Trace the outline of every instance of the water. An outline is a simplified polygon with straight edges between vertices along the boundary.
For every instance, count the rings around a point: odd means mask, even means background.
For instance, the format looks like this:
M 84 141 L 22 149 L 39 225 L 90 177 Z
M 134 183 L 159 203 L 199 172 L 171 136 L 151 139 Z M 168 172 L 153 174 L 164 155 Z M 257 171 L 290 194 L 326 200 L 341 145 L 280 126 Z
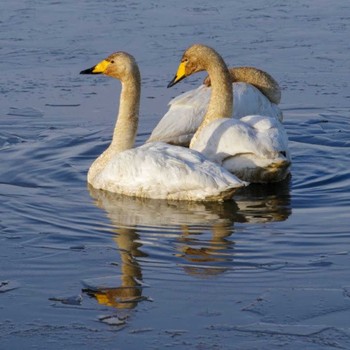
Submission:
M 287 4 L 276 1 L 223 1 L 215 5 L 211 1 L 129 3 L 114 1 L 2 1 L 0 3 L 0 44 L 2 83 L 0 89 L 1 207 L 0 230 L 0 349 L 141 349 L 278 349 L 346 349 L 350 347 L 349 220 L 350 197 L 349 150 L 350 143 L 349 40 L 350 6 L 347 1 L 296 1 Z M 136 144 L 142 144 L 165 111 L 170 98 L 199 84 L 204 75 L 191 78 L 171 89 L 165 88 L 175 72 L 183 50 L 195 41 L 214 46 L 231 65 L 252 65 L 269 71 L 283 86 L 282 105 L 293 158 L 292 177 L 280 185 L 254 186 L 238 194 L 234 202 L 221 204 L 180 203 L 122 198 L 97 193 L 86 187 L 86 172 L 93 159 L 106 147 L 111 135 L 120 87 L 118 83 L 104 77 L 79 76 L 78 72 L 93 65 L 114 51 L 125 50 L 137 57 L 143 77 L 140 125 Z

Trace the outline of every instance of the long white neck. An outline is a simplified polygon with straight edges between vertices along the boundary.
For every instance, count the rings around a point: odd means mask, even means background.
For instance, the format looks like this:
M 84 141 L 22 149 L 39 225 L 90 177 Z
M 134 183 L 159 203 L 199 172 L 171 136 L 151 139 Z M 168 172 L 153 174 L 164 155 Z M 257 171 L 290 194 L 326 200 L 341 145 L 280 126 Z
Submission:
M 122 88 L 120 97 L 119 110 L 117 120 L 114 130 L 111 143 L 107 149 L 97 158 L 91 166 L 88 173 L 88 182 L 90 183 L 93 178 L 102 170 L 114 155 L 125 150 L 132 148 L 134 144 L 137 131 L 140 99 L 140 74 L 137 69 L 129 78 L 121 80 Z
M 206 57 L 205 68 L 211 80 L 211 95 L 207 112 L 201 124 L 192 138 L 190 146 L 194 143 L 203 128 L 214 120 L 222 118 L 228 118 L 232 117 L 233 107 L 233 101 L 232 82 L 230 74 L 222 58 L 218 55 L 213 54 L 208 57 Z
M 112 141 L 108 149 L 113 149 L 113 154 L 132 148 L 134 145 L 135 137 L 137 132 L 140 100 L 140 77 L 132 76 L 128 80 L 122 81 L 122 88 L 120 97 L 119 110 L 116 123 L 113 134 Z

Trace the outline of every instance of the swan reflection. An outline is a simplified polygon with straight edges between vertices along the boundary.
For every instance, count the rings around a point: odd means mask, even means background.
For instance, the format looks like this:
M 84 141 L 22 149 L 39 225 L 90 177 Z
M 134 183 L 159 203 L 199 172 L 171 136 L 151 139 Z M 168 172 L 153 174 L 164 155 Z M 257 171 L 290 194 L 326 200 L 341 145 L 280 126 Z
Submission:
M 281 221 L 285 221 L 292 213 L 290 192 L 291 178 L 289 177 L 285 180 L 278 183 L 271 183 L 267 185 L 257 184 L 252 184 L 242 190 L 238 191 L 235 200 L 239 207 L 239 217 L 243 220 L 238 222 L 257 223 L 261 223 Z
M 118 287 L 112 287 L 108 285 L 112 282 L 97 279 L 91 280 L 89 284 L 85 282 L 87 288 L 83 289 L 84 292 L 93 297 L 101 304 L 114 307 L 120 309 L 131 309 L 135 307 L 139 301 L 143 300 L 142 295 L 142 273 L 140 265 L 137 261 L 136 257 L 146 256 L 138 249 L 140 245 L 138 242 L 139 236 L 134 229 L 124 228 L 115 228 L 116 235 L 113 238 L 120 252 L 121 260 L 121 285 Z
M 96 206 L 104 210 L 113 225 L 114 239 L 121 256 L 121 280 L 116 288 L 116 283 L 104 283 L 99 282 L 88 284 L 84 291 L 95 298 L 99 303 L 121 309 L 132 309 L 142 300 L 147 299 L 142 296 L 143 289 L 140 257 L 148 258 L 147 254 L 142 251 L 142 236 L 150 232 L 157 234 L 159 245 L 159 251 L 165 250 L 161 246 L 165 240 L 169 239 L 169 231 L 175 240 L 171 248 L 175 251 L 168 256 L 169 261 L 176 259 L 176 265 L 181 266 L 186 273 L 198 277 L 205 278 L 222 273 L 228 269 L 232 268 L 235 242 L 230 236 L 234 233 L 234 223 L 263 223 L 286 220 L 291 215 L 290 196 L 290 180 L 277 184 L 249 186 L 238 192 L 235 201 L 219 203 L 215 202 L 181 202 L 140 198 L 134 198 L 97 190 L 89 187 L 90 194 L 95 201 Z

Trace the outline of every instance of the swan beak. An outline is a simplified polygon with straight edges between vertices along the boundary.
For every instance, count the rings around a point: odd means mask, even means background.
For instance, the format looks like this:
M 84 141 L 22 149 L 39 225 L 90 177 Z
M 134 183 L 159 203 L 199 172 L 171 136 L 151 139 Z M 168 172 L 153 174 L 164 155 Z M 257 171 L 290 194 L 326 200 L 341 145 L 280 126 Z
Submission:
M 178 68 L 177 72 L 175 76 L 170 82 L 167 87 L 168 88 L 172 87 L 173 86 L 179 82 L 186 77 L 186 72 L 185 70 L 186 66 L 186 62 L 181 62 Z
M 110 62 L 109 62 L 105 60 L 102 61 L 96 65 L 92 67 L 87 69 L 80 72 L 80 74 L 101 74 L 105 72 L 110 63 Z

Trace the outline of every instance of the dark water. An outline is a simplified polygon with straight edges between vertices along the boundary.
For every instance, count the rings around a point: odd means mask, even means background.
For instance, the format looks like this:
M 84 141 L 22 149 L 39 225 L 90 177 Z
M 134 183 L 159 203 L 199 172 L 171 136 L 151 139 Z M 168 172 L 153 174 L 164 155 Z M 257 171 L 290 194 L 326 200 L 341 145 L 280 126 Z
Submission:
M 275 1 L 190 1 L 171 2 L 153 1 L 148 3 L 112 1 L 4 1 L 0 3 L 0 39 L 1 73 L 0 100 L 1 193 L 0 242 L 0 349 L 166 349 L 350 349 L 349 191 L 350 125 L 349 55 L 350 51 L 350 4 L 346 1 L 297 1 L 286 3 Z M 114 122 L 120 84 L 107 78 L 79 76 L 78 72 L 93 65 L 113 51 L 125 50 L 137 57 L 143 76 L 143 89 L 140 126 L 136 144 L 142 144 L 165 111 L 170 98 L 198 84 L 202 76 L 187 81 L 172 89 L 165 88 L 175 71 L 183 50 L 196 41 L 216 47 L 230 65 L 253 65 L 269 71 L 284 86 L 282 103 L 293 159 L 292 178 L 279 185 L 250 187 L 237 195 L 235 202 L 220 204 L 180 203 L 122 198 L 90 192 L 86 185 L 86 172 L 91 162 L 108 143 Z

